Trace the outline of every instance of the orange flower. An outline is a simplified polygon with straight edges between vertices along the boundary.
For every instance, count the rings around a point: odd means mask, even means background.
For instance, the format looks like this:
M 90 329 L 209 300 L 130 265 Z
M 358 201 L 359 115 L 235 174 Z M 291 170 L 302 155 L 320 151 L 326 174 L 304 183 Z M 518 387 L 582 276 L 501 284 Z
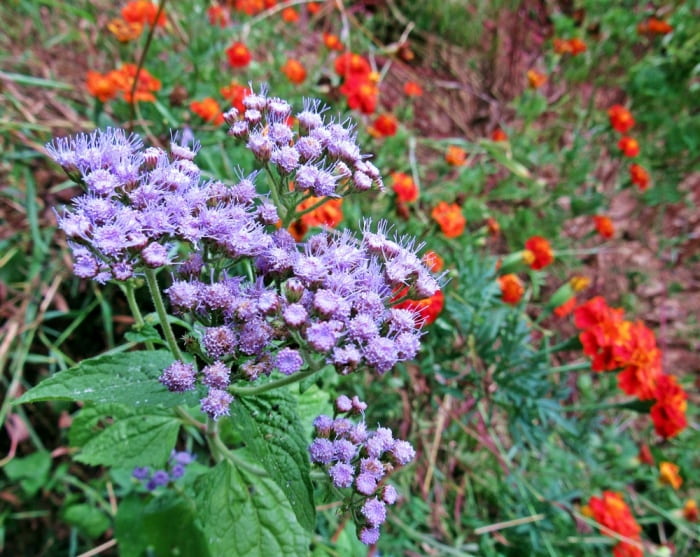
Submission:
M 346 95 L 348 107 L 353 110 L 358 110 L 364 114 L 372 114 L 376 109 L 377 99 L 379 91 L 376 85 L 370 78 L 370 74 L 351 74 L 339 89 L 342 94 Z
M 255 15 L 267 9 L 274 7 L 277 3 L 276 0 L 234 0 L 234 9 L 245 13 L 250 16 Z
M 288 23 L 295 23 L 299 21 L 300 17 L 298 12 L 292 7 L 288 7 L 283 10 L 281 14 L 282 20 Z
M 454 238 L 460 236 L 464 231 L 466 224 L 466 220 L 462 213 L 461 207 L 455 203 L 449 204 L 442 200 L 431 212 L 431 217 L 437 222 L 445 236 L 449 238 Z
M 330 50 L 343 51 L 344 47 L 338 36 L 334 34 L 328 33 L 323 33 L 323 41 L 325 46 Z
M 160 16 L 156 19 L 159 7 L 148 0 L 135 0 L 126 4 L 122 9 L 121 14 L 124 20 L 130 23 L 136 23 L 153 25 L 163 27 L 166 23 L 166 17 L 164 12 L 161 12 Z
M 591 497 L 587 506 L 593 519 L 606 528 L 602 530 L 603 534 L 610 536 L 612 531 L 624 537 L 640 542 L 640 548 L 635 544 L 620 541 L 614 549 L 614 557 L 643 557 L 643 551 L 641 547 L 641 529 L 619 492 L 603 491 L 602 498 Z
M 214 26 L 226 27 L 230 22 L 230 18 L 229 14 L 228 9 L 218 3 L 214 3 L 207 9 L 207 13 L 208 19 L 210 24 Z
M 422 259 L 425 264 L 431 272 L 437 273 L 441 271 L 444 267 L 444 260 L 440 255 L 433 251 L 429 251 L 424 254 Z
M 410 175 L 399 172 L 395 172 L 391 174 L 392 182 L 392 188 L 396 195 L 399 202 L 409 203 L 417 200 L 419 196 L 419 189 Z
M 683 485 L 683 480 L 679 473 L 679 468 L 676 464 L 666 461 L 660 462 L 659 471 L 659 480 L 662 484 L 671 486 L 674 490 L 678 490 Z
M 527 70 L 527 77 L 530 88 L 535 89 L 539 88 L 544 85 L 547 81 L 547 76 L 544 74 L 534 69 Z
M 549 242 L 544 238 L 540 236 L 533 236 L 526 241 L 525 246 L 526 251 L 529 251 L 532 256 L 532 262 L 528 264 L 534 270 L 539 270 L 544 268 L 552 263 L 554 259 L 554 255 Z
M 592 358 L 591 368 L 596 372 L 610 371 L 619 367 L 619 360 L 614 354 L 615 347 L 627 343 L 631 339 L 630 328 L 631 324 L 623 319 L 623 310 L 610 308 L 602 297 L 598 296 L 580 305 L 574 311 L 574 325 L 583 331 L 578 335 L 585 354 Z
M 585 42 L 581 39 L 577 38 L 569 39 L 569 41 L 571 47 L 572 55 L 575 56 L 584 52 L 587 50 L 587 46 Z
M 220 94 L 235 108 L 242 114 L 245 110 L 243 100 L 252 92 L 249 88 L 234 81 L 233 81 L 228 85 L 220 88 Z
M 337 74 L 347 79 L 353 75 L 359 75 L 366 76 L 372 71 L 369 63 L 363 56 L 351 52 L 347 52 L 337 57 L 334 64 L 334 68 Z
M 250 63 L 252 56 L 246 45 L 240 42 L 234 42 L 226 51 L 226 52 L 230 66 L 234 68 L 241 68 L 245 67 Z
M 682 513 L 686 521 L 693 522 L 697 522 L 699 518 L 698 506 L 695 500 L 690 499 L 685 502 Z
M 487 229 L 490 235 L 495 238 L 499 236 L 500 232 L 500 226 L 497 220 L 489 216 L 486 220 Z
M 667 34 L 673 31 L 673 27 L 666 22 L 655 17 L 651 17 L 645 22 L 640 23 L 637 27 L 638 34 L 659 35 Z
M 372 125 L 368 128 L 368 132 L 375 138 L 394 136 L 398 129 L 398 122 L 395 116 L 391 114 L 380 114 L 374 121 Z
M 406 96 L 411 97 L 423 96 L 423 90 L 421 86 L 417 82 L 411 81 L 407 81 L 404 85 L 403 89 Z
M 307 232 L 311 227 L 320 227 L 324 226 L 335 228 L 343 220 L 342 203 L 342 198 L 335 198 L 327 200 L 324 204 L 310 212 L 303 215 L 289 226 L 289 231 L 297 241 L 301 241 Z M 318 197 L 310 197 L 296 207 L 296 211 L 300 213 L 314 206 L 324 198 Z
M 102 102 L 106 102 L 116 97 L 116 96 L 120 89 L 118 84 L 113 78 L 112 72 L 103 75 L 98 72 L 88 71 L 86 82 L 86 87 L 89 93 Z
M 569 283 L 574 291 L 575 292 L 580 292 L 586 289 L 591 284 L 591 279 L 587 277 L 578 275 L 572 277 L 569 281 Z
M 125 20 L 120 18 L 116 18 L 107 23 L 107 29 L 121 42 L 127 42 L 135 39 L 139 37 L 143 28 L 143 24 L 139 22 L 128 22 Z
M 624 155 L 631 158 L 635 157 L 639 154 L 640 150 L 639 144 L 637 140 L 628 136 L 624 136 L 619 140 L 618 144 L 618 148 L 622 151 Z
M 645 168 L 640 165 L 636 164 L 632 164 L 629 168 L 629 172 L 631 181 L 637 186 L 640 191 L 643 191 L 647 189 L 649 185 L 650 179 L 649 175 Z
M 306 71 L 303 65 L 298 60 L 289 58 L 282 67 L 281 70 L 286 76 L 290 82 L 297 85 L 303 83 L 306 78 Z
M 459 146 L 454 145 L 450 145 L 447 149 L 445 156 L 445 161 L 449 164 L 453 166 L 461 166 L 465 164 L 467 157 L 467 152 Z
M 656 382 L 656 390 L 654 394 L 656 402 L 652 407 L 650 413 L 656 432 L 664 438 L 669 438 L 675 436 L 687 426 L 687 421 L 685 415 L 687 408 L 687 395 L 681 386 L 676 383 L 676 377 L 662 373 L 658 378 Z
M 495 141 L 496 142 L 503 142 L 508 141 L 508 136 L 504 131 L 499 128 L 496 128 L 491 134 L 491 140 Z
M 145 101 L 148 102 L 154 102 L 156 97 L 152 94 L 161 89 L 161 82 L 150 74 L 146 69 L 142 68 L 138 72 L 138 78 L 134 92 L 134 98 L 131 97 L 131 90 L 137 75 L 138 67 L 134 64 L 123 64 L 119 70 L 115 70 L 111 73 L 112 77 L 118 85 L 122 92 L 123 97 L 128 103 Z
M 210 96 L 200 101 L 192 101 L 190 104 L 190 110 L 199 116 L 204 120 L 215 125 L 221 125 L 224 120 L 221 108 L 216 100 Z
M 510 273 L 497 278 L 502 294 L 502 298 L 503 302 L 513 305 L 518 304 L 522 297 L 524 292 L 524 288 L 521 282 L 517 275 Z
M 574 56 L 584 52 L 587 50 L 587 46 L 585 42 L 579 38 L 567 39 L 569 40 L 556 38 L 552 40 L 555 53 L 560 54 L 570 54 Z
M 661 364 L 661 351 L 657 348 L 654 333 L 641 322 L 637 322 L 629 326 L 629 338 L 626 342 L 613 346 L 613 355 L 617 361 L 617 367 L 624 367 L 623 371 L 618 376 L 618 383 L 620 387 L 626 394 L 635 395 L 641 400 L 648 400 L 654 398 L 657 380 L 662 375 Z
M 642 444 L 639 449 L 638 458 L 641 463 L 646 464 L 652 466 L 654 465 L 654 459 L 652 454 L 647 444 Z
M 562 318 L 567 316 L 573 311 L 577 304 L 577 300 L 575 295 L 568 300 L 564 303 L 554 308 L 553 313 L 558 317 Z
M 623 106 L 618 104 L 617 104 L 610 107 L 607 112 L 608 114 L 611 126 L 617 131 L 624 134 L 628 132 L 634 125 L 635 121 L 630 111 Z
M 610 218 L 606 216 L 597 215 L 593 216 L 594 224 L 597 231 L 603 238 L 608 239 L 613 238 L 615 231 L 614 224 Z
M 321 4 L 317 2 L 309 2 L 306 6 L 306 8 L 309 14 L 314 15 L 320 11 L 321 9 Z
M 444 307 L 444 293 L 439 289 L 433 296 L 419 300 L 406 300 L 393 306 L 395 309 L 408 309 L 417 312 L 422 322 L 420 325 L 421 327 L 431 325 L 437 318 Z M 396 294 L 395 299 L 399 299 L 407 295 L 408 290 L 404 289 Z

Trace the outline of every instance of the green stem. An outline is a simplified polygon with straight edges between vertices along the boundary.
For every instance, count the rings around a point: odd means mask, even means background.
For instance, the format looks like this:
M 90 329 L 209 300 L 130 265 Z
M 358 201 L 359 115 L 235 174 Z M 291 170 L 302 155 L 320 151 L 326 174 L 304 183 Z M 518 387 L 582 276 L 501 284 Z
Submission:
M 256 466 L 240 458 L 223 443 L 217 431 L 210 436 L 213 450 L 214 449 L 225 458 L 240 468 L 242 468 L 253 474 L 260 476 L 267 476 L 267 472 L 263 469 Z
M 274 381 L 255 387 L 241 387 L 229 386 L 228 391 L 233 394 L 240 396 L 251 396 L 260 394 L 274 389 L 300 381 L 314 374 L 320 370 L 313 368 L 306 371 L 296 373 L 278 380 Z
M 281 219 L 284 227 L 284 223 L 287 217 L 289 212 L 286 206 L 282 202 L 278 188 L 279 185 L 272 172 L 269 166 L 266 163 L 264 167 L 266 172 L 271 183 L 270 188 L 270 192 L 272 196 L 274 202 L 279 212 L 284 211 L 281 215 Z
M 160 323 L 173 356 L 178 360 L 182 361 L 182 355 L 169 322 L 168 317 L 158 284 L 155 271 L 152 269 L 146 269 L 145 274 L 148 287 L 155 307 L 157 312 Z
M 590 362 L 585 361 L 583 362 L 576 362 L 560 366 L 552 367 L 548 373 L 550 374 L 567 372 L 584 370 L 586 369 L 590 370 Z
M 128 304 L 136 325 L 137 330 L 141 330 L 144 328 L 145 324 L 142 314 L 135 298 L 135 289 L 132 281 L 127 281 L 125 284 L 119 283 L 126 296 Z M 155 345 L 150 341 L 145 341 L 145 345 L 148 350 L 153 350 Z
M 328 202 L 331 199 L 327 197 L 323 197 L 322 199 L 306 209 L 305 210 L 297 212 L 291 210 L 287 216 L 291 215 L 291 218 L 285 220 L 289 220 L 289 222 L 283 222 L 283 228 L 288 227 L 291 222 L 297 220 L 304 215 L 310 213 L 314 211 Z M 309 196 L 301 200 L 302 202 L 313 196 Z

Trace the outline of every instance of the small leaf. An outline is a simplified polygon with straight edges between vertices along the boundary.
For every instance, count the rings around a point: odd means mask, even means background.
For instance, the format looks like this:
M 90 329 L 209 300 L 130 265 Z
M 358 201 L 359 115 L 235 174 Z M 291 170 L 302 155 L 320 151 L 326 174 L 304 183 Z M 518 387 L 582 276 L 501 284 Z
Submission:
M 56 374 L 46 379 L 19 398 L 16 403 L 20 404 L 41 401 L 62 400 L 107 403 L 115 402 L 135 406 L 154 406 L 173 407 L 179 405 L 195 406 L 200 398 L 198 392 L 174 393 L 167 390 L 158 380 L 164 368 L 174 361 L 172 355 L 166 351 L 137 351 L 97 357 L 85 360 L 74 367 Z
M 271 556 L 302 557 L 308 556 L 310 537 L 298 522 L 287 498 L 281 488 L 271 479 L 253 473 L 242 466 L 236 467 L 229 461 L 223 461 L 212 470 L 198 479 L 195 486 L 198 517 L 201 521 L 211 554 L 232 557 L 267 557 Z
M 110 520 L 105 514 L 91 505 L 85 504 L 76 504 L 68 507 L 63 510 L 62 515 L 63 520 L 69 524 L 75 526 L 85 535 L 90 538 L 96 538 L 102 535 L 110 525 Z
M 4 466 L 3 470 L 9 479 L 14 482 L 18 482 L 25 494 L 31 497 L 35 495 L 43 485 L 47 483 L 48 477 L 51 467 L 51 455 L 46 451 L 38 451 L 22 458 L 14 458 Z

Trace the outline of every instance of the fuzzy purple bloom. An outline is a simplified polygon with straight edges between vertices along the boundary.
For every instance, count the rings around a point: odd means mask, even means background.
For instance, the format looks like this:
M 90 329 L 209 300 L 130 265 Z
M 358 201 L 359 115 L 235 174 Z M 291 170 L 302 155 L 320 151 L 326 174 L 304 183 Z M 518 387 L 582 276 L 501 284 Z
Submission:
M 207 396 L 200 400 L 201 410 L 213 419 L 218 420 L 221 416 L 230 415 L 230 405 L 233 401 L 233 396 L 224 390 L 214 388 L 210 388 Z
M 362 527 L 358 534 L 358 538 L 363 544 L 368 545 L 372 545 L 376 544 L 380 536 L 380 532 L 379 528 L 374 528 Z
M 179 361 L 175 361 L 162 372 L 159 381 L 167 387 L 169 391 L 180 392 L 188 391 L 194 389 L 195 377 L 196 371 L 194 365 Z
M 226 389 L 230 382 L 230 368 L 220 361 L 216 361 L 202 370 L 204 377 L 202 382 L 207 386 L 219 389 Z
M 278 352 L 275 358 L 275 368 L 276 366 L 283 375 L 291 375 L 300 370 L 304 362 L 301 354 L 296 350 L 288 348 L 284 348 Z
M 354 468 L 349 464 L 342 462 L 338 462 L 329 468 L 328 473 L 334 485 L 339 488 L 346 488 L 352 485 L 354 478 Z
M 335 453 L 333 444 L 330 440 L 323 438 L 315 438 L 309 447 L 309 451 L 312 462 L 320 464 L 329 464 L 333 460 Z

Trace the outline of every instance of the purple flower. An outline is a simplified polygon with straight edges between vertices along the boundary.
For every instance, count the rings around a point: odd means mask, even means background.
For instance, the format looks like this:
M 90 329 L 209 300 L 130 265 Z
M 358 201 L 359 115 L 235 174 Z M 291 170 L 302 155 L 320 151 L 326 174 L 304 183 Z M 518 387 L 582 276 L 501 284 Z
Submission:
M 199 301 L 199 293 L 204 285 L 197 281 L 190 282 L 188 281 L 174 281 L 172 285 L 165 291 L 169 298 L 171 304 L 179 311 L 190 311 L 195 309 Z
M 391 484 L 386 484 L 382 489 L 381 497 L 383 502 L 384 502 L 388 505 L 392 505 L 396 502 L 398 498 L 398 494 L 396 489 Z
M 168 484 L 170 480 L 169 474 L 164 470 L 157 470 L 150 479 L 145 487 L 150 491 L 152 491 L 158 487 L 164 486 Z
M 395 342 L 389 338 L 377 337 L 367 343 L 363 351 L 364 356 L 368 364 L 376 370 L 379 374 L 383 374 L 391 369 L 395 365 L 398 360 L 398 355 Z
M 398 440 L 394 442 L 393 448 L 389 451 L 398 465 L 404 466 L 411 462 L 415 457 L 415 450 L 409 442 L 401 440 Z
M 273 150 L 269 160 L 278 166 L 284 173 L 288 174 L 294 171 L 299 165 L 300 154 L 295 147 L 283 146 Z
M 284 348 L 280 350 L 275 358 L 275 367 L 277 367 L 282 374 L 291 375 L 299 370 L 303 364 L 303 359 L 298 351 L 290 348 Z
M 316 350 L 320 352 L 327 352 L 331 350 L 335 344 L 336 340 L 337 334 L 332 324 L 327 322 L 318 322 L 309 326 L 306 331 L 306 337 L 310 345 Z
M 275 122 L 270 125 L 268 133 L 271 139 L 280 146 L 288 146 L 293 139 L 294 135 L 293 132 L 286 123 L 280 122 Z
M 345 439 L 338 439 L 334 441 L 334 445 L 335 459 L 339 461 L 348 463 L 354 458 L 357 453 L 357 449 L 356 445 L 349 441 Z
M 220 361 L 216 361 L 202 370 L 204 375 L 203 383 L 208 386 L 219 389 L 226 389 L 230 382 L 230 368 Z
M 151 243 L 142 250 L 141 254 L 146 264 L 150 267 L 155 268 L 166 265 L 170 263 L 166 247 L 157 243 Z
M 361 508 L 361 513 L 366 519 L 369 525 L 376 528 L 386 521 L 386 504 L 375 497 L 376 498 L 368 499 Z
M 202 345 L 209 356 L 216 359 L 224 357 L 235 353 L 237 346 L 237 337 L 235 332 L 228 326 L 206 328 L 202 341 Z
M 314 426 L 317 435 L 324 437 L 328 437 L 330 435 L 331 429 L 333 425 L 333 420 L 330 416 L 324 415 L 318 415 L 314 420 L 312 425 Z
M 372 545 L 376 544 L 380 536 L 380 532 L 379 528 L 374 528 L 362 527 L 358 534 L 358 538 L 363 544 L 368 545 Z
M 339 488 L 346 488 L 352 485 L 354 478 L 354 468 L 349 464 L 342 462 L 338 462 L 329 468 L 328 473 L 334 485 Z
M 135 479 L 142 480 L 146 480 L 150 475 L 150 468 L 148 467 L 137 467 L 133 469 L 132 475 Z
M 335 407 L 338 412 L 342 413 L 346 413 L 352 410 L 352 402 L 350 398 L 345 395 L 339 395 L 335 401 Z
M 194 389 L 195 377 L 196 371 L 194 365 L 179 361 L 175 361 L 163 371 L 159 379 L 170 391 L 179 392 L 189 391 Z
M 217 421 L 221 416 L 230 415 L 230 405 L 233 401 L 233 397 L 229 393 L 224 390 L 214 388 L 210 388 L 207 396 L 200 400 L 201 410 L 213 419 Z
M 315 438 L 309 447 L 309 451 L 312 462 L 320 464 L 328 464 L 333 460 L 335 452 L 333 443 L 329 440 L 324 438 Z
M 390 429 L 386 428 L 378 428 L 371 437 L 369 437 L 366 443 L 366 447 L 369 457 L 380 458 L 384 452 L 390 450 L 394 445 L 393 435 Z
M 373 494 L 377 488 L 377 479 L 371 474 L 364 473 L 360 473 L 355 480 L 355 485 L 356 489 L 360 494 L 368 496 Z

